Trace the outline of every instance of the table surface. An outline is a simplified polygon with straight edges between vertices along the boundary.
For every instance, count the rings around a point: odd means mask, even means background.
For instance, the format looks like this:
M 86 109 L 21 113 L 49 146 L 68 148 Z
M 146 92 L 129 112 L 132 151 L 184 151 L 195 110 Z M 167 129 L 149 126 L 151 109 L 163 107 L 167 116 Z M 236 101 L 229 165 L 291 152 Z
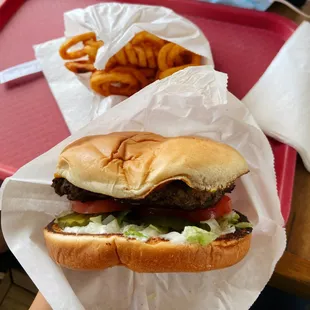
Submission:
M 310 210 L 310 173 L 306 171 L 300 158 L 297 159 L 292 206 L 290 216 L 286 226 L 288 239 L 287 248 L 283 256 L 278 263 L 269 284 L 273 286 L 293 294 L 303 297 L 310 298 Z M 275 2 L 269 10 L 269 11 L 280 14 L 293 20 L 299 24 L 305 19 L 281 4 Z M 304 13 L 310 14 L 310 3 L 309 0 L 303 8 Z

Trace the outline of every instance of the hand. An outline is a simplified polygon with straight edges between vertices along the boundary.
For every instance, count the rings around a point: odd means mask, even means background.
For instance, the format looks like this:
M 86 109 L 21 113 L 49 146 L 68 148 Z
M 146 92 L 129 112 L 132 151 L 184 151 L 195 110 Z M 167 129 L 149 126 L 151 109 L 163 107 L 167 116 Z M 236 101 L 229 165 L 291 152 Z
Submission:
M 30 310 L 52 310 L 52 309 L 43 296 L 39 291 L 35 298 L 32 304 L 29 309 Z

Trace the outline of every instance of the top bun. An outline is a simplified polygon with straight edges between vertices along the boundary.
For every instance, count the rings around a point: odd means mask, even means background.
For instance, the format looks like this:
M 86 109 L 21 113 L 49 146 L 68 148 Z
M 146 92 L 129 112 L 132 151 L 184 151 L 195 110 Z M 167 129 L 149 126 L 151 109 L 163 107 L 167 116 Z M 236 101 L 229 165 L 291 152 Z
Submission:
M 177 137 L 164 137 L 153 133 L 143 132 L 117 132 L 105 135 L 89 136 L 80 139 L 67 146 L 60 155 L 55 175 L 56 178 L 64 178 L 76 186 L 92 192 L 103 194 L 117 198 L 142 199 L 158 186 L 173 180 L 182 180 L 190 187 L 198 190 L 213 191 L 228 187 L 239 177 L 248 172 L 248 165 L 239 152 L 227 145 L 204 138 L 187 136 Z

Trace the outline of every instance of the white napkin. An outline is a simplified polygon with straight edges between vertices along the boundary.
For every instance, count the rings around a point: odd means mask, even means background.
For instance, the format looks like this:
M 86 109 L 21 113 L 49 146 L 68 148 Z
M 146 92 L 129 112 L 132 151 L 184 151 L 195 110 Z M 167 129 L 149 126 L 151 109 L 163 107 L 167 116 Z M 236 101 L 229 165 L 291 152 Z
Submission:
M 84 9 L 75 9 L 64 14 L 65 34 L 67 38 L 85 32 L 94 31 L 99 39 L 104 40 L 104 46 L 99 49 L 95 64 L 97 68 L 104 68 L 107 60 L 131 40 L 136 33 L 145 30 L 171 42 L 176 43 L 195 53 L 204 57 L 203 63 L 213 64 L 211 49 L 208 41 L 198 27 L 185 18 L 175 13 L 171 9 L 155 6 L 122 4 L 114 3 L 104 3 L 90 6 Z M 106 111 L 126 98 L 122 96 L 110 96 L 105 98 L 93 92 L 89 86 L 89 74 L 76 75 L 65 68 L 64 61 L 59 55 L 58 51 L 64 37 L 34 46 L 35 55 L 40 64 L 47 81 L 71 133 L 75 132 Z
M 157 81 L 103 114 L 84 128 L 62 142 L 46 153 L 24 166 L 12 177 L 7 179 L 2 186 L 0 194 L 2 209 L 2 227 L 8 245 L 44 296 L 54 309 L 94 310 L 99 309 L 132 310 L 169 309 L 188 310 L 213 309 L 222 310 L 249 309 L 272 275 L 275 265 L 283 253 L 286 243 L 286 239 L 276 185 L 272 150 L 266 137 L 256 124 L 253 118 L 245 106 L 230 93 L 226 99 L 226 75 L 215 71 L 209 65 L 184 69 L 164 80 Z M 58 213 L 69 208 L 69 203 L 65 197 L 59 197 L 50 186 L 59 153 L 69 143 L 83 136 L 125 130 L 132 131 L 152 131 L 166 136 L 195 135 L 212 138 L 230 145 L 239 150 L 247 160 L 251 172 L 240 179 L 232 195 L 233 204 L 236 209 L 247 215 L 254 225 L 252 244 L 248 255 L 240 262 L 234 266 L 221 270 L 191 274 L 185 273 L 138 274 L 123 267 L 116 267 L 103 271 L 83 272 L 66 270 L 59 267 L 50 259 L 45 246 L 42 231 L 45 225 Z
M 264 132 L 268 135 L 276 139 L 295 148 L 301 156 L 307 170 L 310 171 L 310 140 L 309 136 L 310 132 L 310 22 L 303 22 L 284 45 L 260 79 L 242 100 L 247 106 Z

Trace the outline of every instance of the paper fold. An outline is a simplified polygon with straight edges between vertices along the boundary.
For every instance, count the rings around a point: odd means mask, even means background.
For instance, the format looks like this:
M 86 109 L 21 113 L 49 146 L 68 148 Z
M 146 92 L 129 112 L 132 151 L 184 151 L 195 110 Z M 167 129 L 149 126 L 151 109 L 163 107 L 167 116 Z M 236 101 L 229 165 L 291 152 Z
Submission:
M 170 9 L 160 6 L 137 5 L 129 4 L 110 3 L 106 4 L 98 4 L 82 9 L 75 9 L 64 14 L 65 30 L 65 36 L 70 37 L 82 33 L 90 31 L 94 31 L 99 39 L 103 40 L 104 44 L 99 50 L 96 58 L 95 67 L 99 69 L 104 69 L 107 60 L 117 52 L 139 32 L 145 30 L 165 40 L 178 44 L 195 53 L 207 58 L 207 65 L 213 65 L 213 61 L 209 43 L 199 28 L 189 20 L 177 14 Z

